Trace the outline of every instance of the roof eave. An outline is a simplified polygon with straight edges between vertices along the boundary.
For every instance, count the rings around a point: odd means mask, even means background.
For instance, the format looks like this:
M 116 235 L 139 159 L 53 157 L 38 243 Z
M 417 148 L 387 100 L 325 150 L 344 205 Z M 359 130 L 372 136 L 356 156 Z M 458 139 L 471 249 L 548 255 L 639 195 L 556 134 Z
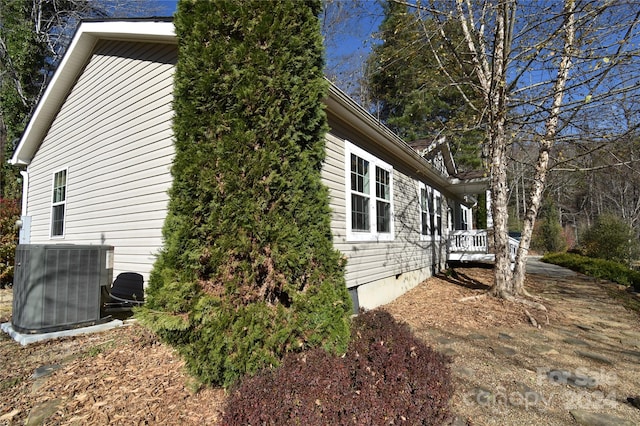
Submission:
M 489 187 L 490 183 L 490 179 L 487 177 L 481 177 L 483 178 L 466 179 L 450 178 L 448 184 L 448 188 L 450 192 L 458 196 L 478 194 L 484 193 Z
M 348 122 L 354 124 L 375 143 L 378 148 L 401 160 L 418 175 L 442 189 L 444 194 L 451 197 L 459 198 L 459 194 L 447 190 L 451 185 L 450 181 L 438 171 L 414 149 L 357 103 L 335 85 L 331 83 L 328 97 L 326 101 L 327 107 L 330 112 Z

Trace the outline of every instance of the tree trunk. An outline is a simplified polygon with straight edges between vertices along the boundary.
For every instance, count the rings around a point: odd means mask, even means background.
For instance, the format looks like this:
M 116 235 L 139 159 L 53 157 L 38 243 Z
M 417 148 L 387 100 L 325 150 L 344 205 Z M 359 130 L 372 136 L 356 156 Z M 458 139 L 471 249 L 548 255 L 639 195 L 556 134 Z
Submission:
M 4 170 L 7 166 L 5 163 L 5 153 L 7 149 L 8 139 L 8 133 L 5 124 L 2 110 L 0 109 L 0 197 L 5 197 L 5 175 Z
M 495 265 L 495 281 L 492 292 L 496 297 L 507 298 L 512 294 L 512 275 L 508 233 L 508 202 L 507 179 L 507 169 L 506 142 L 504 132 L 504 119 L 496 124 L 496 134 L 492 136 L 493 142 L 491 172 L 491 190 L 492 202 L 491 207 L 493 218 L 494 230 L 493 235 L 496 264 Z
M 543 192 L 549 167 L 549 151 L 553 147 L 558 128 L 559 118 L 564 92 L 570 69 L 575 37 L 575 0 L 566 0 L 564 6 L 565 21 L 563 27 L 565 38 L 562 58 L 558 70 L 558 74 L 554 83 L 552 105 L 549 116 L 546 121 L 545 135 L 540 144 L 540 149 L 535 169 L 535 173 L 529 198 L 528 207 L 524 220 L 521 238 L 517 252 L 513 278 L 513 295 L 523 294 L 527 254 L 530 246 L 531 238 L 538 210 L 541 204 Z
M 507 94 L 506 73 L 510 33 L 510 20 L 515 6 L 515 2 L 507 1 L 499 4 L 496 19 L 496 36 L 493 48 L 493 62 L 490 76 L 486 79 L 491 82 L 489 90 L 485 93 L 489 107 L 490 121 L 489 143 L 491 155 L 491 188 L 494 231 L 493 235 L 496 264 L 495 265 L 495 281 L 492 292 L 496 297 L 507 298 L 512 294 L 512 275 L 508 233 L 508 192 L 507 169 L 507 140 L 505 127 L 507 111 Z

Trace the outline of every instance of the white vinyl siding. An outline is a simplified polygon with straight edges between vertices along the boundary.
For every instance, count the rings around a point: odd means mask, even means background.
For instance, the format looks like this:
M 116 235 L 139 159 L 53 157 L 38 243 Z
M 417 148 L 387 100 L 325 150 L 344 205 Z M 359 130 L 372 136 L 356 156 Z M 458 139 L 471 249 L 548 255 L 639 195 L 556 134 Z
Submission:
M 148 280 L 148 274 L 162 245 L 162 227 L 166 214 L 171 177 L 170 168 L 174 154 L 172 124 L 172 101 L 173 75 L 177 54 L 176 46 L 163 44 L 104 41 L 99 43 L 61 108 L 29 167 L 28 214 L 31 218 L 31 244 L 51 243 L 48 219 L 51 206 L 51 177 L 65 165 L 73 179 L 72 185 L 67 184 L 64 235 L 64 243 L 81 244 L 103 244 L 115 246 L 114 261 L 114 277 L 121 272 L 139 272 Z
M 330 205 L 332 212 L 332 219 L 331 223 L 334 245 L 347 258 L 346 275 L 347 287 L 354 287 L 389 278 L 395 279 L 405 273 L 425 269 L 431 270 L 434 265 L 441 265 L 446 259 L 445 249 L 439 241 L 422 241 L 420 216 L 416 213 L 419 207 L 418 181 L 394 167 L 392 177 L 395 239 L 388 241 L 381 240 L 371 241 L 353 241 L 347 237 L 347 227 L 351 217 L 351 213 L 347 206 L 350 181 L 350 175 L 345 171 L 346 145 L 345 140 L 330 133 L 326 137 L 326 157 L 322 172 L 323 182 L 330 188 Z

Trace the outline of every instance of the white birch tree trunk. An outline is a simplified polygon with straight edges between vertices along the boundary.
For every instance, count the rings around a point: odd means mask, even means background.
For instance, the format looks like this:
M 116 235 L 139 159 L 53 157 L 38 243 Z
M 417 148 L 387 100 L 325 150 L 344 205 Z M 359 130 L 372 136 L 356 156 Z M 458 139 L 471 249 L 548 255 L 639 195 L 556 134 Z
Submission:
M 640 11 L 630 3 L 565 0 L 538 7 L 537 2 L 455 0 L 455 11 L 437 2 L 393 0 L 424 12 L 425 19 L 434 19 L 440 23 L 438 35 L 425 32 L 435 56 L 448 54 L 457 59 L 457 65 L 464 69 L 471 68 L 477 79 L 474 89 L 481 93 L 484 104 L 473 109 L 479 112 L 478 123 L 484 126 L 487 136 L 483 149 L 490 176 L 490 209 L 493 228 L 493 247 L 496 259 L 493 295 L 504 298 L 512 298 L 527 294 L 524 288 L 525 264 L 551 164 L 550 151 L 556 147 L 559 136 L 579 142 L 578 137 L 570 132 L 561 135 L 563 124 L 578 130 L 590 113 L 599 116 L 592 101 L 598 98 L 599 105 L 610 106 L 615 97 L 630 93 L 635 99 L 640 97 L 635 79 L 621 78 L 621 70 L 638 70 L 634 60 L 640 51 L 638 46 Z M 512 133 L 529 146 L 536 144 L 538 152 L 533 168 L 533 180 L 529 188 L 517 188 L 523 211 L 522 236 L 516 255 L 515 266 L 512 271 L 508 232 L 509 215 L 508 210 L 509 193 L 507 163 Z M 446 27 L 452 19 L 459 21 L 466 49 L 447 45 Z M 591 213 L 603 211 L 603 196 L 590 192 Z M 605 126 L 593 138 L 607 141 L 616 129 L 610 130 Z M 616 123 L 616 116 L 614 108 L 612 113 L 603 118 L 605 123 Z M 615 80 L 623 83 L 622 89 L 605 91 Z M 449 62 L 437 60 L 443 75 L 452 76 L 442 64 Z M 587 136 L 592 135 L 588 123 L 584 127 Z M 567 123 L 560 123 L 561 113 L 566 115 Z M 517 18 L 516 8 L 524 14 Z M 431 37 L 440 37 L 434 44 Z
M 565 0 L 563 13 L 565 19 L 563 27 L 564 37 L 564 44 L 562 56 L 553 89 L 553 100 L 549 115 L 545 124 L 545 134 L 540 143 L 540 148 L 535 168 L 535 172 L 531 190 L 529 197 L 528 208 L 525 215 L 520 243 L 517 250 L 513 279 L 513 295 L 521 295 L 524 291 L 524 281 L 526 269 L 526 260 L 538 210 L 542 202 L 543 191 L 545 186 L 547 173 L 549 169 L 549 153 L 554 144 L 558 128 L 559 118 L 563 101 L 563 97 L 571 66 L 575 40 L 575 0 Z
M 476 26 L 473 6 L 469 0 L 456 0 L 456 9 L 467 46 L 472 55 L 473 67 L 483 94 L 488 116 L 488 140 L 486 144 L 489 154 L 491 211 L 493 226 L 493 247 L 496 254 L 495 282 L 492 294 L 501 297 L 507 297 L 511 292 L 512 282 L 508 238 L 508 193 L 507 170 L 507 143 L 505 129 L 507 106 L 506 61 L 508 57 L 508 21 L 515 4 L 512 0 L 501 2 L 497 7 L 495 30 L 495 40 L 493 46 L 493 60 L 490 64 L 487 54 L 487 48 L 483 30 L 471 33 Z

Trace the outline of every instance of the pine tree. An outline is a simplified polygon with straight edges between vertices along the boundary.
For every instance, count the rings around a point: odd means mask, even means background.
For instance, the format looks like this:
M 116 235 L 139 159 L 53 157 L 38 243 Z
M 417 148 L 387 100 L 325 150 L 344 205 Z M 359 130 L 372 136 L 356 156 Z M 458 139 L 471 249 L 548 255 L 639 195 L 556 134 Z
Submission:
M 328 191 L 320 179 L 327 125 L 322 103 L 328 88 L 323 76 L 323 54 L 319 23 L 320 1 L 222 1 L 180 1 L 175 19 L 179 56 L 175 76 L 174 124 L 176 152 L 168 213 L 163 230 L 165 244 L 151 274 L 147 305 L 139 314 L 142 321 L 181 351 L 191 372 L 204 382 L 228 385 L 241 376 L 278 363 L 284 353 L 321 345 L 332 351 L 344 351 L 348 342 L 351 305 L 344 281 L 344 259 L 332 246 Z
M 367 62 L 367 82 L 373 106 L 377 107 L 380 119 L 399 135 L 409 141 L 427 138 L 435 139 L 445 134 L 453 150 L 455 159 L 461 169 L 476 169 L 481 165 L 480 150 L 484 135 L 480 114 L 469 107 L 469 99 L 474 101 L 478 94 L 471 87 L 477 81 L 470 68 L 458 70 L 455 66 L 447 67 L 452 71 L 450 76 L 443 75 L 433 52 L 434 49 L 440 53 L 440 61 L 456 63 L 466 61 L 462 34 L 454 23 L 444 23 L 447 39 L 442 39 L 438 24 L 431 19 L 421 18 L 415 13 L 410 12 L 405 4 L 389 1 L 384 8 L 385 17 L 380 27 L 381 44 L 375 46 Z M 455 85 L 451 78 L 456 80 Z

